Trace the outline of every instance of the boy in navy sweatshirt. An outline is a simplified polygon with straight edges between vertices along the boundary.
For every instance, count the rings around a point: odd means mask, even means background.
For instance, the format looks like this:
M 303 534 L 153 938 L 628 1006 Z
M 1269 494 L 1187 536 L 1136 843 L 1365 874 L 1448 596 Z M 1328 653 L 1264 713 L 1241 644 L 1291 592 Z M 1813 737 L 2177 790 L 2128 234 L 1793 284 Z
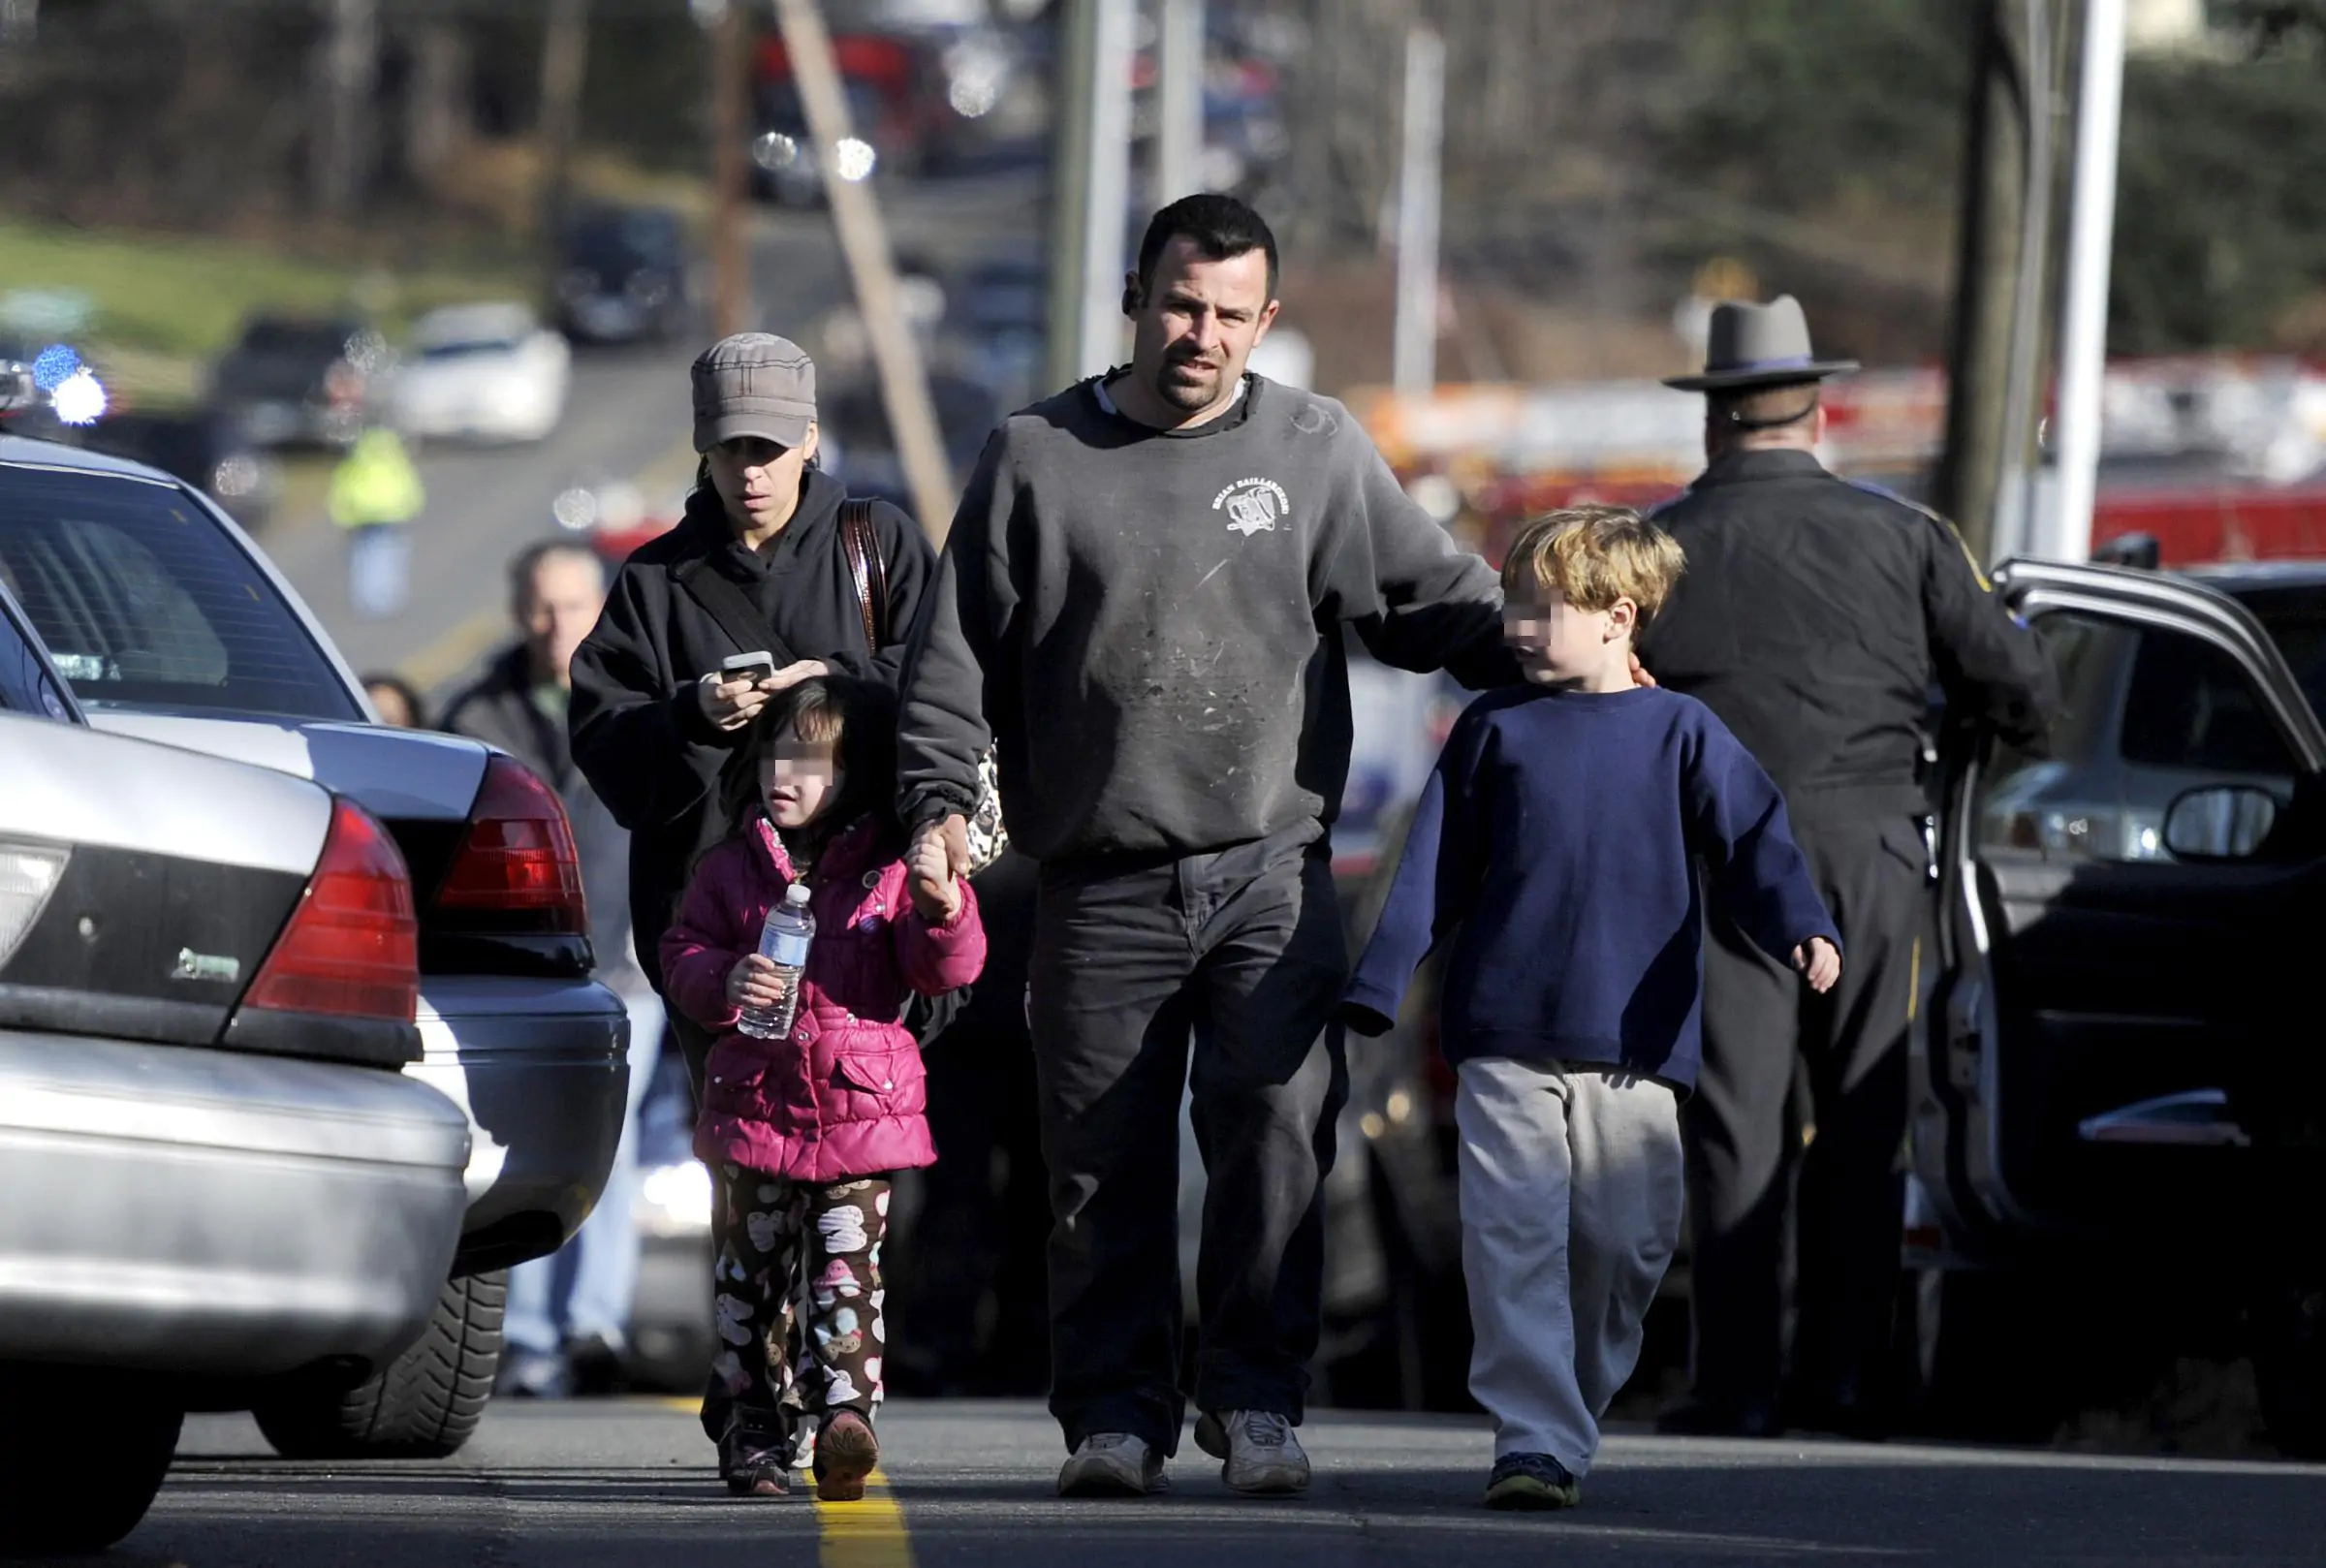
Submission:
M 1387 904 L 1346 993 L 1345 1016 L 1363 1033 L 1389 1029 L 1418 963 L 1448 936 L 1440 1037 L 1456 1071 L 1464 1269 L 1475 1333 L 1470 1390 L 1496 1422 L 1496 1458 L 1485 1496 L 1490 1507 L 1571 1507 L 1598 1444 L 1598 1419 L 1637 1363 L 1644 1317 L 1677 1244 L 1684 1198 L 1678 1097 L 1691 1089 L 1699 1059 L 1702 897 L 1822 993 L 1840 974 L 1837 931 L 1791 836 L 1780 793 L 1721 722 L 1694 698 L 1633 684 L 1631 645 L 1683 569 L 1671 536 L 1625 509 L 1592 506 L 1550 514 L 1524 528 L 1503 568 L 1506 632 L 1532 683 L 1481 697 L 1460 719 L 1417 807 Z

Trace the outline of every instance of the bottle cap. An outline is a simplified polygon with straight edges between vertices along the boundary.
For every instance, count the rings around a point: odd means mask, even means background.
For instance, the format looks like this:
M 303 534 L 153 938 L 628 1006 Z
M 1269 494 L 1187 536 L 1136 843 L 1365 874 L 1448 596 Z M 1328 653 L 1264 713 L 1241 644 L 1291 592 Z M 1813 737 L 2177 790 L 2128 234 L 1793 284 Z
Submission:
M 785 892 L 785 902 L 790 905 L 806 905 L 810 899 L 810 891 L 804 883 L 795 882 Z

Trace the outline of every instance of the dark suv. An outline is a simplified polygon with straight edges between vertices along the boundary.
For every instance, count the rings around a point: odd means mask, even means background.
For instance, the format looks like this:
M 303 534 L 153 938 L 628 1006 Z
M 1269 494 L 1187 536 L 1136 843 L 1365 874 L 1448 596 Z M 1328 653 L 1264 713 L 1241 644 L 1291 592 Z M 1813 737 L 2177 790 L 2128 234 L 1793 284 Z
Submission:
M 390 357 L 384 337 L 353 317 L 317 319 L 262 315 L 247 322 L 236 344 L 220 359 L 212 372 L 212 401 L 238 418 L 248 438 L 264 448 L 296 445 L 348 446 L 362 429 Z
M 2112 568 L 2015 562 L 1998 574 L 1998 589 L 2031 625 L 2058 668 L 2066 710 L 2041 754 L 1964 735 L 1943 742 L 1940 893 L 1934 985 L 1916 1025 L 1905 1243 L 1922 1275 L 1915 1299 L 1923 1367 L 1939 1412 L 2017 1414 L 2034 1430 L 2067 1402 L 2063 1375 L 2151 1349 L 2171 1331 L 2210 1323 L 2254 1356 L 2264 1416 L 2279 1446 L 2306 1457 L 2326 1454 L 2326 1236 L 2313 1211 L 2326 1183 L 2326 1055 L 2311 970 L 2326 925 L 2326 562 L 2220 567 L 2182 576 Z

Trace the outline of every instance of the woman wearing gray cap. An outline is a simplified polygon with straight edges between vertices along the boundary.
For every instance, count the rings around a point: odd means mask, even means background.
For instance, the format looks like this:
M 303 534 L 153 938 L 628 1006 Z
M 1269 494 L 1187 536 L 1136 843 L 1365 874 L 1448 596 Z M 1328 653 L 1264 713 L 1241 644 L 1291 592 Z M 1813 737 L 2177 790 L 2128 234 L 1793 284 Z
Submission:
M 756 713 L 776 694 L 806 679 L 831 674 L 897 685 L 903 643 L 933 567 L 933 550 L 913 520 L 883 501 L 850 501 L 841 483 L 813 466 L 818 441 L 813 361 L 793 342 L 767 333 L 739 333 L 711 346 L 692 365 L 693 442 L 704 462 L 678 526 L 636 550 L 617 573 L 601 617 L 573 659 L 569 718 L 575 763 L 631 835 L 631 897 L 636 952 L 659 992 L 659 942 L 697 859 L 718 836 L 717 775 Z M 709 1043 L 689 1025 L 678 1030 L 690 1072 L 698 1080 Z

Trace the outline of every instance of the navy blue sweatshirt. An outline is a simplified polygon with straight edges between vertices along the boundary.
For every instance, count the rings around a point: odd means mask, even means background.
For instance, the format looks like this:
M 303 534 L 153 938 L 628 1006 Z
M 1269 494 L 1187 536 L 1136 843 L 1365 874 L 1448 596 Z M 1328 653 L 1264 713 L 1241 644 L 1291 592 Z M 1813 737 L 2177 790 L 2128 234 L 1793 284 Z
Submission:
M 1455 938 L 1443 979 L 1441 1044 L 1450 1063 L 1480 1056 L 1609 1064 L 1689 1088 L 1699 1066 L 1702 907 L 1694 862 L 1702 860 L 1715 906 L 1780 963 L 1811 936 L 1839 940 L 1792 835 L 1780 793 L 1720 720 L 1695 699 L 1658 688 L 1598 694 L 1519 687 L 1482 696 L 1460 719 L 1421 798 L 1382 916 L 1346 993 L 1346 1017 L 1362 1033 L 1387 1030 L 1417 965 L 1450 932 Z

